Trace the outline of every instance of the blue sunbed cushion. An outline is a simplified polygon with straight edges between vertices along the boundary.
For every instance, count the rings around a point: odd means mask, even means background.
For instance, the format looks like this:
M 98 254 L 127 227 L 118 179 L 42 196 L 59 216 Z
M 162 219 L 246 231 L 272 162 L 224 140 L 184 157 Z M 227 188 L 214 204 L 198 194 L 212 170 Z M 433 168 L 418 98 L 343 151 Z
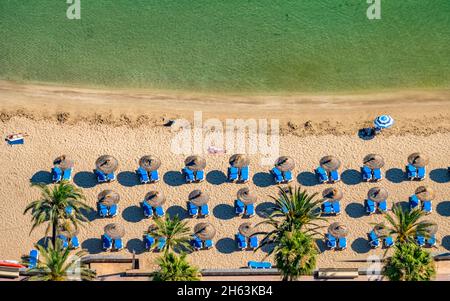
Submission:
M 347 246 L 347 241 L 346 237 L 340 237 L 338 241 L 338 245 L 340 249 L 345 249 Z
M 269 262 L 263 262 L 249 261 L 247 265 L 248 265 L 249 268 L 254 269 L 268 269 L 272 268 L 272 264 Z
M 246 215 L 248 216 L 252 216 L 256 213 L 255 212 L 254 204 L 248 204 L 246 207 Z
M 198 207 L 190 202 L 186 203 L 188 204 L 188 211 L 190 216 L 196 216 L 198 213 Z
M 292 172 L 290 171 L 287 171 L 283 172 L 283 177 L 285 182 L 291 182 L 292 180 Z
M 334 201 L 333 203 L 332 201 L 333 210 L 335 214 L 340 214 L 341 210 L 340 206 L 340 202 L 338 201 Z
M 107 180 L 107 176 L 102 172 L 98 170 L 95 170 L 94 172 L 97 177 L 97 181 L 100 183 L 108 181 Z
M 202 215 L 204 216 L 208 216 L 209 214 L 209 208 L 207 204 L 203 204 L 202 206 L 201 204 L 200 210 Z
M 335 248 L 336 246 L 336 238 L 330 234 L 328 233 L 325 235 L 326 239 L 326 243 L 329 248 Z
M 147 217 L 147 218 L 152 216 L 153 214 L 153 208 L 144 200 L 142 204 L 143 212 L 144 212 L 144 216 Z
M 431 213 L 432 211 L 432 201 L 424 201 L 422 202 L 423 206 L 423 211 L 425 211 L 427 213 Z
M 58 167 L 53 167 L 52 170 L 52 180 L 53 182 L 57 182 L 61 181 L 62 177 L 62 170 Z
M 164 210 L 162 206 L 159 206 L 155 208 L 155 213 L 156 217 L 163 217 L 165 213 L 164 214 Z
M 249 166 L 245 166 L 241 168 L 240 179 L 242 182 L 246 182 L 249 181 Z
M 365 166 L 364 166 L 361 168 L 361 172 L 363 180 L 368 181 L 372 179 L 372 171 L 369 167 Z
M 426 174 L 426 170 L 425 167 L 421 167 L 417 168 L 417 178 L 422 179 L 424 179 Z
M 198 170 L 195 175 L 196 182 L 197 181 L 203 181 L 204 179 L 204 170 Z
M 121 250 L 123 247 L 123 243 L 121 238 L 117 238 L 119 239 L 114 239 L 114 246 L 116 250 Z
M 375 232 L 375 231 L 372 230 L 369 234 L 369 239 L 372 241 L 377 240 L 379 239 Z
M 239 172 L 238 168 L 231 166 L 229 167 L 228 168 L 227 177 L 229 181 L 236 181 L 238 178 L 238 172 Z
M 244 213 L 245 207 L 244 203 L 241 203 L 243 202 L 239 200 L 235 200 L 235 211 L 236 215 L 240 215 Z
M 57 240 L 58 239 L 62 242 L 62 246 L 63 248 L 67 248 L 69 245 L 69 244 L 68 240 L 66 236 L 60 234 L 60 235 L 57 236 Z
M 164 237 L 159 237 L 158 240 L 158 247 L 157 245 L 158 250 L 162 250 L 165 247 L 166 243 L 166 238 Z
M 117 204 L 113 204 L 109 209 L 109 216 L 113 217 L 117 215 L 118 211 L 118 206 Z
M 108 207 L 103 204 L 99 204 L 98 206 L 98 210 L 99 216 L 103 217 L 107 217 L 108 215 Z
M 67 168 L 69 169 L 65 169 L 63 173 L 63 178 L 61 179 L 68 181 L 72 180 L 71 179 L 72 171 L 74 169 L 70 168 Z
M 185 176 L 185 179 L 186 183 L 190 183 L 194 181 L 194 175 L 193 171 L 185 167 L 182 171 Z
M 323 168 L 319 166 L 315 171 L 315 172 L 318 177 L 320 183 L 324 183 L 324 182 L 328 181 L 328 176 L 326 172 Z
M 331 172 L 330 170 L 330 175 L 331 181 L 334 181 L 335 182 L 340 180 L 340 178 L 339 174 L 337 170 L 332 170 Z
M 115 176 L 114 172 L 113 172 L 109 174 L 108 173 L 106 177 L 108 181 L 114 181 L 115 180 Z
M 431 237 L 427 239 L 427 244 L 430 246 L 434 246 L 436 243 L 436 238 L 434 235 L 432 236 Z
M 65 209 L 65 213 L 68 215 L 72 215 L 74 211 L 73 207 L 69 206 L 68 205 Z
M 205 240 L 204 242 L 204 246 L 207 250 L 208 249 L 213 247 L 213 241 L 211 240 Z
M 35 249 L 34 249 L 30 251 L 29 258 L 29 263 L 28 268 L 32 269 L 37 267 L 39 256 L 39 251 Z
M 419 206 L 419 201 L 418 197 L 415 194 L 410 196 L 409 201 L 410 209 L 413 209 Z
M 416 241 L 419 246 L 423 246 L 425 243 L 425 237 L 421 236 L 417 236 L 416 239 Z
M 283 182 L 283 177 L 281 171 L 277 168 L 275 167 L 271 169 L 271 172 L 274 178 L 274 181 L 278 184 L 279 184 Z
M 148 183 L 150 180 L 147 171 L 141 167 L 139 167 L 136 171 L 136 172 L 138 175 L 141 183 Z
M 332 202 L 324 202 L 322 205 L 322 210 L 324 214 L 329 214 L 333 213 L 333 207 L 331 203 Z
M 375 248 L 379 247 L 380 243 L 379 239 L 375 239 L 377 240 L 370 240 L 370 242 L 369 242 L 371 247 Z
M 256 235 L 252 236 L 250 238 L 250 248 L 254 249 L 258 247 L 259 243 L 258 244 L 258 239 Z
M 377 168 L 379 169 L 374 169 L 373 172 L 373 176 L 374 180 L 381 180 L 382 178 L 381 169 Z
M 369 199 L 367 199 L 366 202 L 366 209 L 367 213 L 374 213 L 376 209 L 376 207 L 375 202 Z
M 202 248 L 202 241 L 196 236 L 194 236 L 193 239 L 192 243 L 193 243 L 194 248 L 198 250 Z
M 246 238 L 241 234 L 239 233 L 235 235 L 236 241 L 239 249 L 243 249 L 247 248 L 247 243 Z
M 390 236 L 384 238 L 384 244 L 386 248 L 387 246 L 387 248 L 392 246 L 394 243 L 393 238 Z
M 108 250 L 111 249 L 112 245 L 112 240 L 108 235 L 104 234 L 101 238 L 102 238 L 102 242 L 103 248 L 104 250 Z
M 155 240 L 151 235 L 147 234 L 144 237 L 144 244 L 146 249 L 148 250 L 152 247 L 155 242 Z
M 155 182 L 159 181 L 159 175 L 158 170 L 154 170 L 150 172 L 150 178 L 151 182 Z
M 378 209 L 382 212 L 386 212 L 387 210 L 387 201 L 385 200 L 378 203 Z
M 407 175 L 409 179 L 415 178 L 417 175 L 417 170 L 413 165 L 409 164 L 408 164 L 406 168 L 407 171 Z
M 79 241 L 77 237 L 78 236 L 74 236 L 70 239 L 71 247 L 74 249 L 79 248 L 80 244 L 79 246 Z

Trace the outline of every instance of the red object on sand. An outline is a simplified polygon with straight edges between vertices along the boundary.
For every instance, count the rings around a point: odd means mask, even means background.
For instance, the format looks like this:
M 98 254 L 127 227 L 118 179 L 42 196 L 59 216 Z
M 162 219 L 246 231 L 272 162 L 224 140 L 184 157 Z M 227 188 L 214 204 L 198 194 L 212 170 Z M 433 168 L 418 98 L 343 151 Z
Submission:
M 4 267 L 21 268 L 25 268 L 25 266 L 18 263 L 17 263 L 10 261 L 0 261 L 0 267 Z

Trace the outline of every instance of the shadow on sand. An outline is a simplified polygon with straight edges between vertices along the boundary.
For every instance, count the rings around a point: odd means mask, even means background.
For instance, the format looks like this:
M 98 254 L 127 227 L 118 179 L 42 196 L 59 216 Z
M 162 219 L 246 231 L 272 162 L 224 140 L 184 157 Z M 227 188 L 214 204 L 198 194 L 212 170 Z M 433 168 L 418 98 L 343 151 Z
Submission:
M 346 214 L 352 218 L 360 218 L 366 215 L 365 209 L 363 204 L 361 203 L 354 202 L 349 204 L 348 204 L 345 209 Z
M 386 179 L 391 182 L 396 183 L 400 183 L 406 180 L 406 178 L 405 174 L 403 170 L 398 168 L 392 168 L 386 171 Z
M 318 180 L 316 175 L 312 172 L 305 171 L 298 174 L 297 179 L 298 183 L 304 186 L 314 186 L 319 184 Z
M 170 172 L 166 172 L 163 177 L 163 180 L 167 185 L 175 187 L 183 185 L 185 182 L 185 180 L 182 173 L 177 171 L 168 171 Z
M 439 169 L 435 169 L 431 171 L 429 175 L 431 180 L 438 183 L 446 183 L 450 181 L 450 174 L 448 170 L 449 169 L 441 168 Z
M 226 174 L 219 170 L 213 170 L 208 173 L 207 172 L 206 178 L 207 182 L 213 185 L 219 185 L 223 184 L 227 182 L 227 179 Z
M 450 252 L 450 235 L 445 236 L 443 237 L 441 242 L 443 247 L 447 250 L 449 250 Z
M 136 173 L 128 171 L 122 171 L 124 172 L 120 172 L 117 176 L 117 181 L 123 186 L 128 187 L 132 187 L 140 184 L 138 177 L 136 174 Z
M 362 178 L 361 174 L 358 170 L 352 169 L 348 169 L 343 172 L 342 172 L 341 176 L 342 182 L 348 185 L 356 185 L 362 182 Z
M 235 217 L 236 216 L 235 214 L 234 207 L 230 205 L 226 204 L 220 204 L 216 206 L 215 206 L 213 210 L 213 213 L 214 217 L 215 217 L 222 220 L 229 220 Z
M 255 209 L 256 214 L 260 217 L 263 218 L 267 218 L 273 212 L 275 208 L 275 204 L 271 202 L 264 202 L 259 204 L 258 204 Z
M 82 242 L 81 247 L 86 250 L 91 254 L 97 254 L 102 252 L 102 242 L 100 238 L 89 238 Z
M 81 171 L 77 173 L 76 173 L 73 179 L 74 183 L 78 186 L 84 188 L 91 188 L 96 186 L 97 184 L 97 179 L 94 173 L 85 171 Z
M 45 185 L 53 183 L 52 182 L 52 176 L 50 172 L 43 170 L 37 172 L 31 177 L 30 182 L 33 184 L 45 184 Z
M 438 214 L 442 216 L 449 217 L 450 215 L 450 201 L 443 201 L 438 204 L 436 210 Z
M 141 254 L 145 252 L 146 252 L 146 250 L 143 241 L 137 238 L 132 238 L 134 239 L 129 240 L 126 245 L 126 249 L 131 253 L 135 252 L 135 254 Z
M 256 186 L 261 187 L 268 187 L 275 184 L 273 180 L 273 178 L 271 174 L 267 172 L 259 172 L 253 175 L 253 182 Z
M 368 240 L 360 237 L 354 240 L 351 245 L 352 250 L 353 250 L 357 253 L 362 254 L 367 253 L 371 250 L 371 246 L 370 248 L 369 244 Z
M 143 213 L 143 209 L 139 206 L 135 205 L 125 208 L 122 212 L 122 218 L 128 222 L 135 223 L 142 221 L 145 218 Z
M 182 220 L 188 218 L 189 218 L 189 216 L 188 211 L 184 208 L 178 205 L 174 205 L 170 207 L 169 207 L 166 212 L 169 217 L 170 215 L 170 218 L 177 216 Z
M 230 254 L 236 251 L 237 251 L 236 244 L 235 240 L 232 239 L 227 237 L 228 238 L 222 238 L 216 242 L 216 249 L 221 253 L 226 254 Z

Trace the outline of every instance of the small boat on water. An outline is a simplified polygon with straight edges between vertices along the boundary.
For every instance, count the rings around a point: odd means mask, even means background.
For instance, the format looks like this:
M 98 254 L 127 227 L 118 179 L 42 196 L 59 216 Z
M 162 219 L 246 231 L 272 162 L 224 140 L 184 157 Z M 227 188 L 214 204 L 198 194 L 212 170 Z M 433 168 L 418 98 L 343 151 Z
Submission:
M 13 145 L 24 144 L 24 137 L 28 136 L 28 134 L 24 133 L 16 133 L 14 134 L 8 135 L 5 139 L 5 140 L 9 145 Z

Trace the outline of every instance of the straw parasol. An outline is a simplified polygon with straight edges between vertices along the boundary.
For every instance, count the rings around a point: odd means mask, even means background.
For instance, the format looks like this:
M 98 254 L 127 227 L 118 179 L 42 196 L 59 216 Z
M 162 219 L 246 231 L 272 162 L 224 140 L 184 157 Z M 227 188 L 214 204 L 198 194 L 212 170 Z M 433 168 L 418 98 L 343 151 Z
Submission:
M 253 192 L 252 193 L 248 187 L 243 187 L 245 188 L 241 188 L 237 193 L 237 198 L 241 201 L 246 205 L 252 204 L 256 202 L 257 198 L 257 197 Z
M 424 224 L 426 225 L 424 229 L 429 235 L 434 235 L 436 234 L 438 230 L 438 225 L 434 222 L 429 220 L 425 220 L 421 222 L 420 223 L 420 224 Z
M 331 155 L 323 157 L 320 161 L 320 166 L 326 170 L 328 171 L 337 170 L 341 165 L 341 163 L 339 159 L 334 156 Z
M 79 231 L 78 229 L 77 229 L 69 223 L 65 223 L 61 225 L 60 225 L 58 229 L 58 233 L 66 237 L 71 238 L 78 235 Z
M 230 165 L 236 168 L 241 168 L 249 165 L 250 161 L 248 156 L 244 154 L 235 154 L 231 156 L 229 160 Z
M 146 156 L 141 157 L 139 161 L 139 166 L 143 168 L 145 170 L 149 172 L 156 170 L 161 166 L 161 160 L 158 158 L 150 155 L 146 155 Z
M 369 190 L 367 195 L 369 199 L 375 202 L 381 202 L 387 200 L 389 194 L 387 190 L 385 188 L 379 187 L 374 187 Z
M 189 194 L 188 198 L 191 203 L 197 206 L 201 206 L 205 204 L 209 201 L 209 194 L 201 190 L 194 190 Z
M 216 230 L 212 224 L 204 222 L 200 223 L 198 223 L 198 224 L 194 226 L 194 234 L 199 238 L 202 240 L 207 240 L 211 239 L 215 236 L 216 232 Z
M 418 168 L 419 167 L 424 167 L 428 164 L 429 160 L 426 156 L 420 153 L 414 153 L 408 156 L 408 163 Z
M 425 186 L 419 186 L 415 191 L 415 193 L 419 200 L 424 201 L 430 201 L 434 199 L 435 194 L 433 189 Z
M 189 169 L 194 171 L 203 170 L 206 166 L 206 161 L 203 157 L 196 155 L 192 155 L 194 156 L 190 156 L 185 159 L 185 166 Z
M 145 196 L 145 200 L 150 206 L 154 207 L 158 207 L 164 204 L 166 200 L 165 195 L 160 191 L 149 191 Z
M 120 195 L 112 190 L 104 190 L 98 194 L 98 202 L 107 206 L 111 206 L 114 204 L 118 204 L 120 200 Z
M 293 170 L 295 167 L 295 163 L 293 158 L 286 156 L 281 156 L 275 161 L 275 165 L 280 171 L 284 172 Z
M 376 154 L 369 154 L 363 158 L 363 164 L 371 169 L 377 169 L 382 168 L 385 164 L 384 158 L 380 155 Z
M 110 224 L 109 224 L 104 227 L 104 231 L 107 235 L 113 239 L 117 239 L 122 238 L 125 234 L 125 229 L 123 226 L 123 225 L 116 223 L 112 223 Z
M 245 222 L 240 225 L 238 229 L 239 233 L 243 235 L 245 237 L 249 237 L 253 235 L 255 231 L 255 229 L 250 222 Z
M 376 224 L 374 227 L 374 231 L 378 236 L 383 237 L 389 236 L 389 230 L 384 224 L 380 223 L 381 224 Z
M 118 163 L 117 159 L 112 156 L 108 155 L 101 155 L 96 161 L 96 168 L 102 172 L 106 174 L 108 174 L 112 173 L 116 171 L 118 167 Z
M 58 157 L 53 161 L 54 166 L 56 166 L 60 168 L 62 170 L 73 168 L 74 164 L 74 161 L 69 159 L 66 155 L 62 155 Z
M 338 222 L 333 222 L 328 228 L 328 233 L 334 236 L 335 237 L 345 237 L 348 233 L 347 227 L 344 225 Z
M 342 191 L 336 188 L 331 187 L 324 190 L 323 189 L 322 195 L 324 198 L 332 200 L 336 200 L 338 201 L 342 199 L 343 195 Z

